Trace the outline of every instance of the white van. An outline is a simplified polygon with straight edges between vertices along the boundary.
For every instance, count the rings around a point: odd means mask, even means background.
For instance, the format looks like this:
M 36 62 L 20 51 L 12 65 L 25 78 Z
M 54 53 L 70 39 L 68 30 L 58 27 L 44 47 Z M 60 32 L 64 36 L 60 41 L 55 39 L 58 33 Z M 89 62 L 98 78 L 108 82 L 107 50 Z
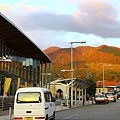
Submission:
M 36 87 L 28 87 L 26 88 L 20 88 L 16 91 L 14 103 L 14 120 L 48 120 L 50 119 L 55 120 L 55 104 L 54 106 L 55 99 L 52 98 L 52 94 L 51 93 L 48 89 L 44 88 Z

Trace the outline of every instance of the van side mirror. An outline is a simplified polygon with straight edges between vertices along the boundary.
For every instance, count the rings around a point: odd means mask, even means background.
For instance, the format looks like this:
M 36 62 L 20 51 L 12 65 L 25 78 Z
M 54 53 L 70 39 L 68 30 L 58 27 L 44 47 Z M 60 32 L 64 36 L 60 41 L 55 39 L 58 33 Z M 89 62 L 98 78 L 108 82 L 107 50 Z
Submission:
M 53 96 L 51 102 L 55 102 L 56 100 Z

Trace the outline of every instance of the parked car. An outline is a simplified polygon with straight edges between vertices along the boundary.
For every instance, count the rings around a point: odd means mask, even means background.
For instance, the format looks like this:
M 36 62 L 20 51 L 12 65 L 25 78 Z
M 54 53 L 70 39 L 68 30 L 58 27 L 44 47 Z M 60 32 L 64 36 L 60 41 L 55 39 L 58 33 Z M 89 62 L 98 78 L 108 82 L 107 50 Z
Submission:
M 116 102 L 117 96 L 118 95 L 114 94 L 114 92 L 107 92 L 106 95 L 107 96 L 109 101 Z
M 108 104 L 109 102 L 108 97 L 104 94 L 98 94 L 100 95 L 96 95 L 94 99 L 96 104 L 101 103 L 103 103 Z

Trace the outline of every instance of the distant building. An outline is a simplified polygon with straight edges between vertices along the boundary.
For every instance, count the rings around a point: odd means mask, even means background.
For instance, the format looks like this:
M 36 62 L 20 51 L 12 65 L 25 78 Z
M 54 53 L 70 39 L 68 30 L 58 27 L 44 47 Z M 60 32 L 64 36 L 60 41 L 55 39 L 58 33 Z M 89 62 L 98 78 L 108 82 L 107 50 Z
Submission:
M 71 96 L 71 87 L 73 83 L 73 99 L 75 99 L 75 95 L 77 97 L 81 97 L 79 96 L 85 94 L 86 97 L 86 92 L 85 92 L 87 87 L 91 84 L 90 82 L 83 80 L 81 80 L 74 78 L 72 82 L 71 79 L 59 79 L 55 80 L 50 83 L 50 88 L 53 94 L 56 95 L 57 98 L 64 99 L 65 96 L 67 96 L 68 100 Z M 84 93 L 81 92 L 85 91 L 84 92 Z
M 118 92 L 120 91 L 120 82 L 109 82 L 105 81 L 104 84 L 104 88 L 103 86 L 103 82 L 101 81 L 97 81 L 99 82 L 96 82 L 97 87 L 96 90 L 96 94 L 101 94 L 102 92 L 106 93 L 107 92 L 115 92 L 113 91 Z

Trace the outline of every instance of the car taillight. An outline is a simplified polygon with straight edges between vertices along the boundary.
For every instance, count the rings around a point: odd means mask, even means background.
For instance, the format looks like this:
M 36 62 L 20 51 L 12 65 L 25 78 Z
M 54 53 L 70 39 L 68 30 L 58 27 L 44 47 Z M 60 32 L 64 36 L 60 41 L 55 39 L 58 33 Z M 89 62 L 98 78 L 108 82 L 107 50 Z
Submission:
M 16 117 L 18 118 L 14 118 L 14 120 L 23 120 L 23 118 L 21 117 Z
M 45 119 L 45 117 L 35 117 L 35 119 Z

